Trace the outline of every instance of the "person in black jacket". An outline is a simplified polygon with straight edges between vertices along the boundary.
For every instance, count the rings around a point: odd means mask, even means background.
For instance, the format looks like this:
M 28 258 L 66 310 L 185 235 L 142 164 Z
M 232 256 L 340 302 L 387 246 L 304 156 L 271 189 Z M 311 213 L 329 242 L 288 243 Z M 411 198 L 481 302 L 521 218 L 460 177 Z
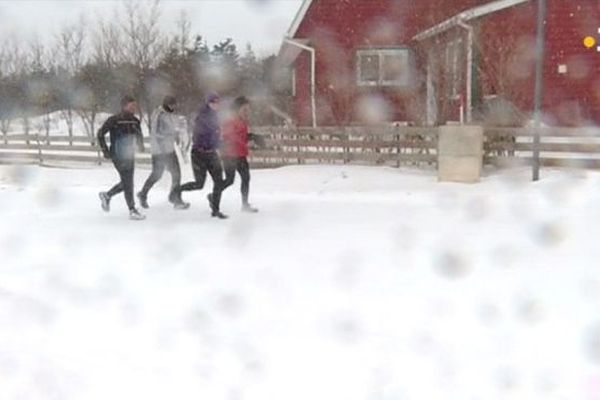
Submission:
M 142 220 L 146 218 L 135 208 L 134 191 L 134 173 L 136 146 L 143 152 L 144 147 L 140 121 L 135 115 L 137 111 L 137 102 L 132 96 L 124 96 L 121 102 L 121 112 L 108 118 L 97 133 L 98 142 L 106 159 L 111 159 L 120 177 L 120 182 L 108 191 L 99 193 L 102 209 L 106 212 L 110 211 L 110 199 L 123 191 L 130 213 L 130 220 Z M 105 135 L 110 132 L 110 149 L 107 145 Z
M 218 152 L 220 145 L 220 126 L 218 114 L 220 106 L 220 99 L 217 93 L 212 92 L 207 95 L 205 104 L 201 108 L 196 116 L 194 128 L 193 145 L 191 155 L 193 172 L 195 180 L 187 183 L 180 186 L 179 191 L 188 191 L 201 190 L 204 186 L 207 173 L 209 173 L 213 181 L 213 191 L 207 197 L 212 212 L 212 216 L 221 219 L 229 218 L 220 211 L 220 205 L 221 195 L 226 186 L 223 176 L 222 162 Z

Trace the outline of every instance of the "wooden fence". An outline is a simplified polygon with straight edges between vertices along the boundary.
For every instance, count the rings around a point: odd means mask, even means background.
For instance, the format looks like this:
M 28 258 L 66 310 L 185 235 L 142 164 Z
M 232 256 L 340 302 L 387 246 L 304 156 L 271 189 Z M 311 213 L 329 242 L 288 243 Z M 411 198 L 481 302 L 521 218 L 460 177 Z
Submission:
M 438 130 L 434 127 L 393 127 L 299 128 L 261 127 L 253 130 L 266 138 L 267 146 L 263 149 L 255 149 L 250 160 L 254 167 L 274 167 L 288 165 L 325 163 L 330 164 L 348 164 L 435 167 L 437 156 L 437 142 Z M 105 162 L 94 139 L 84 136 L 5 135 L 0 137 L 0 163 L 32 163 L 45 164 L 78 163 L 101 164 Z M 583 129 L 546 128 L 542 129 L 541 160 L 543 166 L 558 166 L 600 168 L 600 129 L 594 128 Z M 525 128 L 485 128 L 485 163 L 499 165 L 529 165 L 532 160 L 533 140 L 532 131 Z M 151 162 L 148 153 L 138 155 L 138 162 L 144 164 Z M 144 139 L 149 150 L 148 138 Z

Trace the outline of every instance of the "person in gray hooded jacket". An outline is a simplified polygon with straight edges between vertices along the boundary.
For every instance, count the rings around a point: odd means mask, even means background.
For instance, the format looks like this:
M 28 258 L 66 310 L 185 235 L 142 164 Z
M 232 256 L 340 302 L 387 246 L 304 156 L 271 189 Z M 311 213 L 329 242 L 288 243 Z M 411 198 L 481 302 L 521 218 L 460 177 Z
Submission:
M 179 189 L 181 182 L 181 172 L 179 162 L 174 148 L 179 141 L 179 132 L 174 114 L 177 102 L 174 96 L 166 96 L 163 101 L 163 105 L 157 108 L 152 114 L 151 119 L 150 133 L 152 157 L 152 171 L 138 195 L 141 206 L 145 209 L 149 207 L 147 200 L 148 194 L 154 184 L 160 180 L 166 168 L 170 172 L 172 180 L 171 189 L 169 196 L 169 201 L 173 204 L 176 209 L 188 209 L 190 204 L 183 201 Z

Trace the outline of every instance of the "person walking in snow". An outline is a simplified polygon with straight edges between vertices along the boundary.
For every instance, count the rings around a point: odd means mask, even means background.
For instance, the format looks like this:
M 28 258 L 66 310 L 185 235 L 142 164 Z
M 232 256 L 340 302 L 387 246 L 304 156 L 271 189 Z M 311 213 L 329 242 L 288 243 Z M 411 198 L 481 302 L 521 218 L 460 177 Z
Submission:
M 204 186 L 206 179 L 207 172 L 210 174 L 213 181 L 213 188 L 212 193 L 207 196 L 212 216 L 221 219 L 229 218 L 220 211 L 221 194 L 225 188 L 223 176 L 222 162 L 218 150 L 220 146 L 220 127 L 218 113 L 220 106 L 220 99 L 217 93 L 212 92 L 207 95 L 206 101 L 200 109 L 195 120 L 193 134 L 193 140 L 191 156 L 193 173 L 195 180 L 184 184 L 180 186 L 179 192 L 186 191 L 201 190 Z
M 187 209 L 190 205 L 182 200 L 179 190 L 181 182 L 181 173 L 179 161 L 175 150 L 175 146 L 180 140 L 179 132 L 174 114 L 177 104 L 176 98 L 172 96 L 166 96 L 163 101 L 163 104 L 154 111 L 151 117 L 150 136 L 152 156 L 152 171 L 138 195 L 140 205 L 145 209 L 149 208 L 147 200 L 149 192 L 156 182 L 160 180 L 166 168 L 171 176 L 171 188 L 168 199 L 173 204 L 175 209 Z
M 247 158 L 249 152 L 248 143 L 252 140 L 259 145 L 263 145 L 260 136 L 250 133 L 249 132 L 248 124 L 250 115 L 250 102 L 246 97 L 242 96 L 235 99 L 232 105 L 232 116 L 223 124 L 222 133 L 223 142 L 222 151 L 223 162 L 225 174 L 225 184 L 227 188 L 234 183 L 236 171 L 240 175 L 241 181 L 242 212 L 257 213 L 258 209 L 251 206 L 249 202 L 250 178 L 250 170 Z
M 100 192 L 101 207 L 106 212 L 110 211 L 110 202 L 112 197 L 123 192 L 129 209 L 130 219 L 135 220 L 142 220 L 146 218 L 135 208 L 134 191 L 134 173 L 136 145 L 139 151 L 144 152 L 144 146 L 140 120 L 134 115 L 137 111 L 137 102 L 132 96 L 124 96 L 121 102 L 121 112 L 108 118 L 97 133 L 98 142 L 106 159 L 111 159 L 120 177 L 120 181 L 107 192 Z M 105 135 L 110 132 L 110 149 L 107 145 Z

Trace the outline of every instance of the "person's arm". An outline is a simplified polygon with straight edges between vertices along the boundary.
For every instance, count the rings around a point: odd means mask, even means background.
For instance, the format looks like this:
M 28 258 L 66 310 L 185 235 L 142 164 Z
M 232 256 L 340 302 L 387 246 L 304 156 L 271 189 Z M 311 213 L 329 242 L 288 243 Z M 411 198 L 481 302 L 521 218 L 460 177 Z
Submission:
M 141 127 L 141 123 L 140 121 L 136 119 L 137 125 L 136 134 L 135 132 L 138 149 L 140 152 L 144 152 L 145 150 L 144 142 Z
M 156 111 L 152 114 L 151 118 L 150 131 L 150 136 L 155 136 L 156 138 L 160 137 L 160 121 L 159 123 L 161 113 Z
M 166 114 L 160 111 L 155 111 L 152 116 L 151 125 L 151 135 L 155 141 L 161 151 L 165 151 L 165 139 L 168 134 L 164 129 L 169 125 L 165 124 L 164 118 L 166 118 Z
M 108 159 L 111 158 L 109 149 L 107 145 L 105 135 L 113 128 L 114 122 L 114 117 L 109 117 L 100 128 L 97 133 L 97 137 L 98 143 L 103 153 L 103 156 Z

